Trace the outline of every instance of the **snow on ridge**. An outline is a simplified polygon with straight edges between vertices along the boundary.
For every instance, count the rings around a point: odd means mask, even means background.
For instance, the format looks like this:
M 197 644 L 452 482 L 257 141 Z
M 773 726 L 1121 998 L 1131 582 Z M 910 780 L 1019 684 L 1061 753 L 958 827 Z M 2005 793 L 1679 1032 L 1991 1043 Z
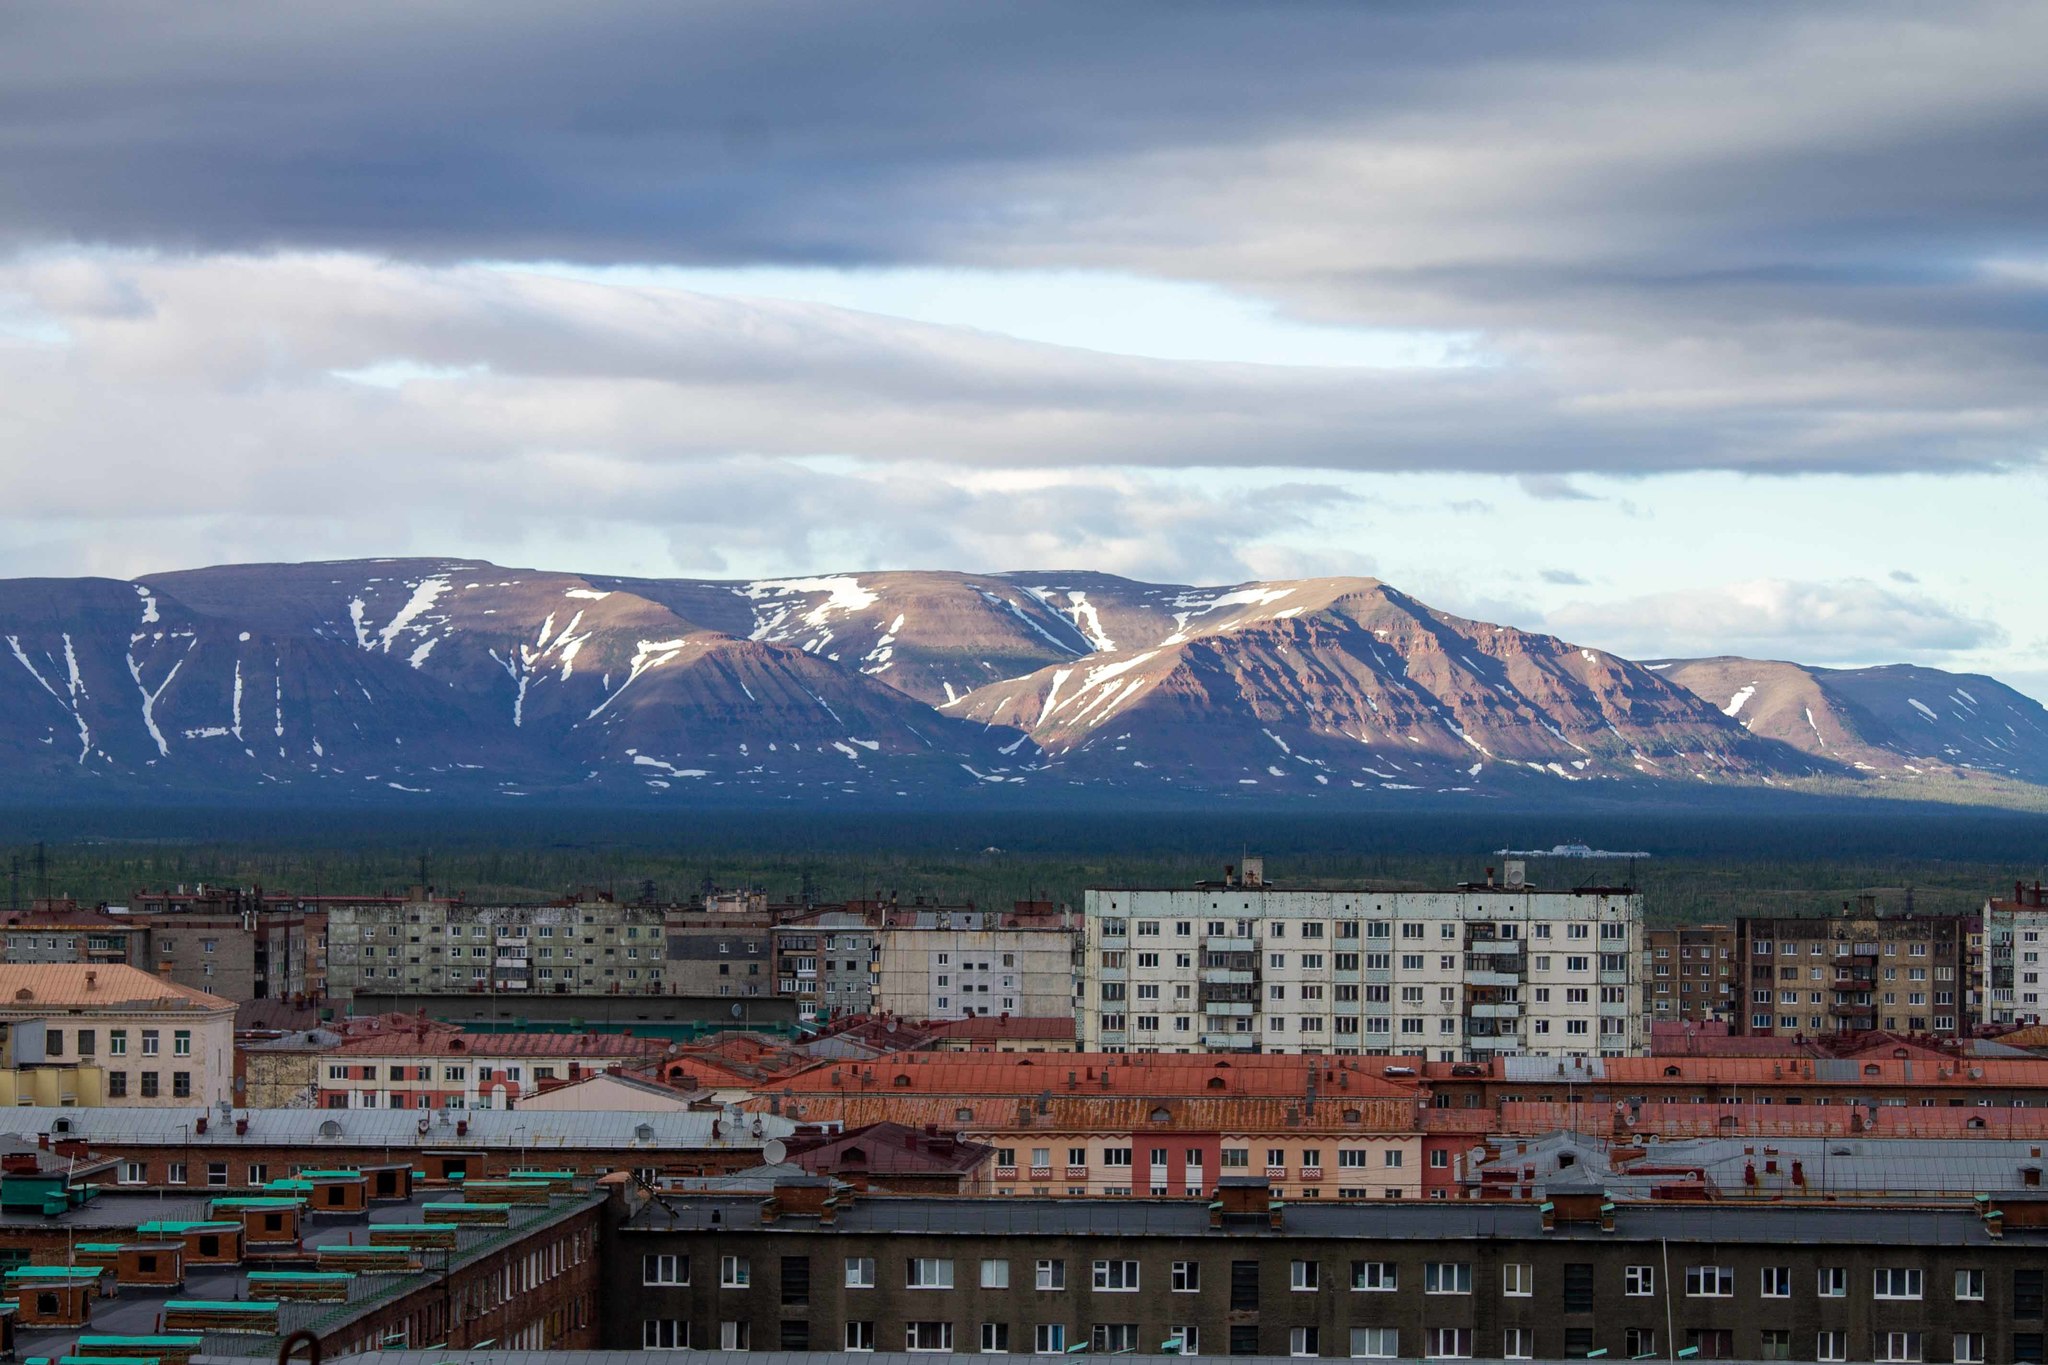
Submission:
M 880 599 L 852 576 L 838 575 L 823 577 L 753 581 L 734 591 L 758 603 L 769 603 L 773 599 L 785 599 L 802 594 L 825 593 L 825 599 L 796 618 L 804 625 L 821 630 L 834 615 L 855 613 L 873 605 Z M 755 608 L 755 627 L 748 638 L 755 640 L 785 640 L 791 632 L 783 631 L 784 624 L 800 603 L 784 602 Z
M 568 598 L 595 601 L 601 601 L 612 594 L 608 589 L 603 591 L 584 588 L 567 589 L 564 595 Z
M 450 579 L 444 575 L 432 575 L 420 581 L 405 604 L 384 627 L 377 637 L 382 652 L 389 653 L 399 634 L 408 628 L 444 594 L 451 589 Z
M 1222 607 L 1242 605 L 1265 606 L 1291 595 L 1297 590 L 1295 586 L 1277 588 L 1241 588 L 1206 597 L 1196 593 L 1182 593 L 1168 599 L 1168 606 L 1186 608 L 1172 613 L 1177 628 L 1163 643 L 1179 643 L 1185 639 L 1189 619 L 1195 616 L 1206 615 Z
M 140 622 L 145 625 L 156 623 L 160 620 L 157 599 L 147 587 L 138 583 L 134 587 L 143 604 L 143 614 Z
M 1722 708 L 1723 714 L 1731 718 L 1737 717 L 1747 702 L 1754 696 L 1758 689 L 1758 683 L 1753 681 L 1736 691 L 1727 705 Z
M 1906 699 L 1909 705 L 1916 709 L 1931 723 L 1937 723 L 1939 718 L 1933 710 L 1915 698 L 1909 696 Z

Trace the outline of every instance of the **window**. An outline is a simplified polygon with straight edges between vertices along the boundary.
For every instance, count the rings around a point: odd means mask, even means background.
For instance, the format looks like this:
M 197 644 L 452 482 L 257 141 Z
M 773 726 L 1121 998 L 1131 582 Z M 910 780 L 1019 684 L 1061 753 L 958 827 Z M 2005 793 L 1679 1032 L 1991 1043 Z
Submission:
M 1064 1355 L 1066 1348 L 1066 1330 L 1064 1324 L 1039 1324 L 1035 1327 L 1033 1350 L 1038 1354 Z
M 911 1258 L 906 1263 L 906 1273 L 905 1284 L 907 1289 L 948 1290 L 954 1287 L 953 1264 L 951 1258 Z
M 191 1057 L 191 1034 L 189 1030 L 175 1030 L 173 1036 L 174 1047 L 173 1052 L 174 1057 Z
M 1221 1165 L 1226 1168 L 1249 1168 L 1249 1148 L 1224 1148 L 1221 1153 Z
M 906 1350 L 912 1352 L 942 1352 L 952 1350 L 953 1344 L 952 1322 L 913 1321 L 906 1324 Z
M 1469 1358 L 1472 1354 L 1472 1330 L 1464 1328 L 1436 1328 L 1426 1331 L 1426 1359 L 1441 1359 Z
M 1820 1331 L 1817 1336 L 1815 1359 L 1820 1362 L 1843 1362 L 1847 1360 L 1847 1331 Z
M 1319 1355 L 1319 1330 L 1315 1326 L 1291 1328 L 1289 1332 L 1289 1355 L 1293 1357 L 1314 1357 Z
M 1631 1360 L 1656 1356 L 1657 1352 L 1657 1341 L 1654 1329 L 1630 1327 L 1626 1329 L 1624 1334 L 1625 1354 Z
M 1686 1269 L 1685 1292 L 1686 1297 L 1732 1297 L 1734 1290 L 1734 1273 L 1732 1268 L 1712 1266 L 1693 1266 Z
M 1922 1298 L 1922 1271 L 1918 1268 L 1877 1268 L 1873 1274 L 1873 1298 L 1895 1300 L 1918 1300 Z
M 1842 1267 L 1824 1267 L 1818 1270 L 1817 1296 L 1825 1298 L 1841 1298 L 1847 1296 L 1847 1270 Z
M 1170 1286 L 1173 1293 L 1195 1293 L 1200 1291 L 1200 1263 L 1192 1261 L 1174 1261 L 1171 1267 L 1171 1277 Z
M 1186 1357 L 1200 1355 L 1200 1342 L 1199 1329 L 1195 1324 L 1173 1326 L 1169 1328 L 1167 1345 L 1172 1348 L 1171 1353 Z
M 1985 1272 L 1980 1269 L 1964 1269 L 1955 1271 L 1954 1282 L 1954 1298 L 1959 1301 L 1982 1301 L 1985 1297 Z
M 158 1056 L 160 1051 L 159 1040 L 159 1031 L 151 1029 L 141 1030 L 142 1056 Z
M 1502 1359 L 1533 1359 L 1533 1330 L 1524 1328 L 1507 1328 L 1502 1333 Z
M 844 1260 L 844 1284 L 847 1288 L 870 1289 L 876 1286 L 876 1261 L 870 1257 L 849 1257 Z
M 259 1163 L 253 1163 L 248 1167 L 247 1176 L 247 1184 L 252 1187 L 260 1187 L 268 1182 L 267 1164 Z
M 750 1286 L 751 1279 L 749 1258 L 729 1255 L 721 1257 L 720 1272 L 720 1285 L 725 1288 L 745 1288 Z
M 1295 1292 L 1317 1292 L 1320 1287 L 1319 1264 L 1313 1261 L 1295 1260 L 1290 1263 L 1290 1289 Z
M 875 1348 L 875 1324 L 871 1321 L 848 1321 L 845 1325 L 844 1341 L 846 1350 L 850 1352 L 872 1352 Z
M 1952 1360 L 1959 1365 L 1979 1365 L 1986 1360 L 1985 1351 L 1985 1335 L 1981 1333 L 1956 1333 L 1952 1340 Z
M 1731 1329 L 1686 1329 L 1687 1348 L 1693 1355 L 1712 1360 L 1733 1358 L 1733 1333 Z
M 1138 1343 L 1138 1325 L 1134 1323 L 1095 1324 L 1090 1333 L 1089 1347 L 1092 1352 L 1117 1354 L 1136 1351 Z
M 147 1177 L 146 1163 L 135 1161 L 123 1161 L 120 1166 L 118 1179 L 120 1184 L 139 1184 L 146 1183 Z
M 643 1349 L 654 1349 L 671 1350 L 687 1349 L 688 1343 L 687 1323 L 675 1319 L 655 1320 L 643 1320 Z
M 1009 1324 L 1005 1322 L 986 1322 L 981 1325 L 980 1335 L 981 1339 L 980 1349 L 982 1353 L 1009 1353 Z
M 1518 1297 L 1532 1296 L 1533 1292 L 1533 1267 L 1528 1264 L 1518 1264 L 1511 1263 L 1502 1265 L 1503 1277 L 1502 1293 L 1507 1296 Z
M 1888 1331 L 1875 1333 L 1876 1359 L 1881 1362 L 1918 1362 L 1922 1360 L 1922 1334 L 1914 1331 Z
M 212 1162 L 208 1164 L 207 1177 L 207 1185 L 215 1187 L 225 1187 L 228 1183 L 228 1167 L 226 1162 Z
M 656 1286 L 681 1286 L 689 1284 L 688 1268 L 690 1259 L 685 1255 L 669 1254 L 651 1254 L 643 1256 L 643 1285 Z
M 1384 1327 L 1354 1328 L 1350 1332 L 1350 1354 L 1351 1358 L 1374 1359 L 1398 1359 L 1398 1329 Z
M 1035 1288 L 1041 1291 L 1060 1291 L 1065 1289 L 1064 1260 L 1037 1260 L 1035 1270 Z
M 987 1289 L 1007 1289 L 1009 1285 L 1009 1262 L 1005 1260 L 982 1260 L 980 1272 L 980 1287 Z
M 187 1164 L 181 1161 L 168 1163 L 166 1180 L 168 1184 L 183 1185 L 188 1183 Z
M 1655 1267 L 1651 1265 L 1633 1265 L 1625 1267 L 1624 1282 L 1624 1295 L 1632 1297 L 1644 1297 L 1655 1296 L 1656 1276 Z
M 1430 1263 L 1424 1266 L 1424 1292 L 1428 1295 L 1465 1295 L 1471 1293 L 1471 1268 L 1469 1263 Z M 1468 1340 L 1466 1354 L 1470 1354 Z
M 1354 1291 L 1369 1292 L 1394 1292 L 1397 1287 L 1397 1268 L 1395 1263 L 1387 1262 L 1353 1261 L 1351 1265 L 1351 1287 Z
M 1138 1260 L 1098 1260 L 1093 1263 L 1093 1289 L 1104 1292 L 1136 1292 L 1139 1288 L 1140 1272 Z
M 109 1096 L 113 1098 L 122 1098 L 128 1094 L 128 1077 L 126 1071 L 109 1071 L 107 1075 Z
M 1760 1296 L 1767 1298 L 1789 1298 L 1791 1294 L 1791 1267 L 1763 1267 L 1760 1272 Z
M 722 1321 L 720 1325 L 720 1334 L 719 1349 L 730 1351 L 745 1351 L 750 1349 L 750 1323 L 743 1321 Z

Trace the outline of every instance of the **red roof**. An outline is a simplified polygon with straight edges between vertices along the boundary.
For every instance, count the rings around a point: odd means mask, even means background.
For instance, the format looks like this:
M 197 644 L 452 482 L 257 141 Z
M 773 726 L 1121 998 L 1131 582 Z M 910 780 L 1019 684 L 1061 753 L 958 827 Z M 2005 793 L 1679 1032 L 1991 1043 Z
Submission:
M 530 1033 L 516 1034 L 447 1034 L 428 1031 L 424 1036 L 417 1032 L 388 1034 L 348 1040 L 333 1049 L 333 1054 L 376 1056 L 591 1057 L 604 1058 L 643 1057 L 666 1052 L 669 1046 L 664 1040 L 612 1034 Z
M 1052 1017 L 977 1016 L 962 1019 L 930 1021 L 924 1028 L 941 1038 L 967 1041 L 1040 1040 L 1072 1042 L 1076 1036 L 1075 1019 L 1070 1016 Z

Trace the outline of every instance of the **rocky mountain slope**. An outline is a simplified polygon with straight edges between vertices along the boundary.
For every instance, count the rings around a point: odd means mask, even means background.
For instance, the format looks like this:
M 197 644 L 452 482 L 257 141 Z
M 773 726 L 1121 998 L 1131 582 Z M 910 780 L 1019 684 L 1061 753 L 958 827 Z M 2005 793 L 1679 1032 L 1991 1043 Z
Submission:
M 115 580 L 0 581 L 0 770 L 23 795 L 148 801 L 272 792 L 312 800 L 508 799 L 866 801 L 1014 797 L 1071 802 L 1201 796 L 1400 802 L 1424 794 L 1567 797 L 1608 789 L 1902 782 L 1961 772 L 2048 786 L 2048 713 L 1996 682 L 1917 669 L 1835 671 L 1722 659 L 1641 664 L 1536 633 L 1449 616 L 1370 578 L 1209 587 L 1137 583 L 1101 574 L 900 572 L 745 582 L 635 579 L 513 569 L 462 559 L 231 566 Z
M 1990 677 L 1903 665 L 1850 669 L 1819 668 L 1787 662 L 1718 657 L 1706 659 L 1654 661 L 1644 665 L 1711 702 L 1754 734 L 1786 743 L 1816 758 L 1848 765 L 1859 773 L 1912 778 L 1938 772 L 1999 774 L 2029 783 L 2048 785 L 2048 715 L 2039 703 Z

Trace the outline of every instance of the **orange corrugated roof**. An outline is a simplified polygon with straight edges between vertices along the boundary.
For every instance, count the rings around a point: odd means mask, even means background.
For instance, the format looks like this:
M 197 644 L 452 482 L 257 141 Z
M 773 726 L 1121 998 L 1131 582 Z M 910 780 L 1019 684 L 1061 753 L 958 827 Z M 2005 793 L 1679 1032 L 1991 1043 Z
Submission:
M 1417 1071 L 1420 1064 L 1412 1059 L 1266 1055 L 1224 1058 L 1208 1055 L 1065 1053 L 1055 1054 L 917 1053 L 855 1063 L 827 1062 L 776 1081 L 773 1090 L 803 1093 L 858 1093 L 1011 1096 L 1077 1093 L 1154 1096 L 1255 1095 L 1305 1097 L 1312 1080 L 1318 1094 L 1327 1098 L 1413 1096 L 1420 1084 L 1419 1075 L 1387 1077 L 1387 1069 Z
M 609 1034 L 531 1033 L 527 1034 L 465 1034 L 449 1035 L 430 1032 L 423 1037 L 417 1034 L 390 1034 L 347 1040 L 330 1051 L 334 1054 L 367 1056 L 496 1057 L 535 1056 L 590 1057 L 602 1058 L 639 1057 L 666 1052 L 668 1045 L 664 1040 Z
M 1906 1060 L 1862 1054 L 1851 1058 L 1829 1059 L 1695 1057 L 1608 1058 L 1603 1063 L 1605 1082 L 1625 1085 L 1702 1084 L 1810 1087 L 1816 1085 L 1860 1083 L 1881 1086 L 1950 1087 L 1996 1086 L 2048 1088 L 2048 1059 L 1917 1056 Z M 1600 1077 L 1590 1077 L 1581 1084 L 1600 1084 Z M 1835 1080 L 1831 1071 L 1853 1072 Z
M 161 1004 L 211 1010 L 234 1011 L 234 1002 L 122 964 L 43 964 L 0 966 L 0 1007 L 32 1010 L 44 1008 L 138 1007 Z

